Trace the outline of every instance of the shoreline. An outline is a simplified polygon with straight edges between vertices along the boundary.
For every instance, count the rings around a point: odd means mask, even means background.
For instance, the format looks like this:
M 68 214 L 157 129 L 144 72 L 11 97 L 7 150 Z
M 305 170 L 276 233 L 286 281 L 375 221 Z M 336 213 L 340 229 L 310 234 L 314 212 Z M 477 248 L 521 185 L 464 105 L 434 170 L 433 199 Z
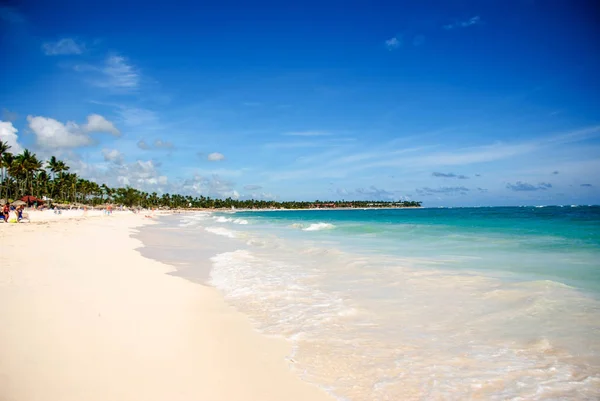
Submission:
M 0 321 L 4 329 L 0 332 L 0 399 L 13 400 L 166 400 L 253 400 L 260 401 L 299 400 L 324 401 L 334 399 L 323 390 L 304 381 L 288 368 L 285 358 L 291 351 L 291 345 L 284 340 L 265 336 L 256 331 L 247 317 L 227 304 L 218 290 L 173 275 L 174 267 L 142 256 L 137 249 L 144 244 L 131 236 L 140 227 L 152 223 L 141 214 L 125 213 L 103 218 L 76 216 L 36 221 L 40 223 L 60 222 L 60 224 L 0 224 L 1 253 L 0 258 Z M 28 247 L 34 247 L 35 252 L 26 252 Z

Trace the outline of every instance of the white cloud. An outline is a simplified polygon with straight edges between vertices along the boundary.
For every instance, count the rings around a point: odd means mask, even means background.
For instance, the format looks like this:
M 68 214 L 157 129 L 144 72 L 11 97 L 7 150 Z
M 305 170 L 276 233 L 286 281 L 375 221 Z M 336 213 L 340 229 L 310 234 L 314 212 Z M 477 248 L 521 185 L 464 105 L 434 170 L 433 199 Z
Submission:
M 124 157 L 122 153 L 115 149 L 103 149 L 102 152 L 105 161 L 111 162 L 116 164 L 121 166 L 124 162 Z
M 168 178 L 164 175 L 161 174 L 156 163 L 151 160 L 146 161 L 138 160 L 137 161 L 129 164 L 113 165 L 111 169 L 105 173 L 106 175 L 114 180 L 114 176 L 119 185 L 131 186 L 140 190 L 147 191 L 152 191 L 159 190 L 163 187 L 168 184 Z
M 72 168 L 69 170 L 83 177 L 99 183 L 104 183 L 112 187 L 117 187 L 130 186 L 142 191 L 164 193 L 168 192 L 175 193 L 180 193 L 180 186 L 169 183 L 168 177 L 161 172 L 159 163 L 151 160 L 140 160 L 130 163 L 120 162 L 123 155 L 119 151 L 108 149 L 103 149 L 102 154 L 105 160 L 110 163 L 89 164 L 84 162 L 74 152 L 69 156 L 61 158 Z
M 39 116 L 34 117 L 30 115 L 27 118 L 30 128 L 36 136 L 36 140 L 39 146 L 46 148 L 69 148 L 85 146 L 92 144 L 92 139 L 83 132 L 78 125 L 73 122 L 68 122 L 64 124 L 56 120 Z
M 225 159 L 225 157 L 223 154 L 216 152 L 212 153 L 211 153 L 207 156 L 207 160 L 212 161 L 221 161 Z
M 155 163 L 151 160 L 145 161 L 138 160 L 130 166 L 130 171 L 138 178 L 143 179 L 147 179 L 156 176 L 156 167 Z
M 153 143 L 152 145 L 148 144 L 145 140 L 141 140 L 137 142 L 137 147 L 144 150 L 149 150 L 153 149 L 162 150 L 170 150 L 174 148 L 174 146 L 172 142 L 168 141 L 164 141 L 160 139 L 156 139 Z
M 118 133 L 114 125 L 103 117 L 98 115 L 92 115 L 88 116 L 88 122 L 81 127 L 74 122 L 69 121 L 65 124 L 51 118 L 29 115 L 27 119 L 30 128 L 36 136 L 36 142 L 40 147 L 49 149 L 68 148 L 73 148 L 91 145 L 95 141 L 88 135 L 92 132 L 107 132 L 113 134 Z
M 238 191 L 234 189 L 234 184 L 230 181 L 224 179 L 217 175 L 209 177 L 197 174 L 191 178 L 184 181 L 180 184 L 173 187 L 174 192 L 183 193 L 190 193 L 196 195 L 201 195 L 219 198 L 225 198 L 230 197 L 234 199 L 239 199 L 240 195 Z
M 174 147 L 171 141 L 165 141 L 158 139 L 154 141 L 154 147 L 158 149 L 171 149 Z
M 475 16 L 463 21 L 458 21 L 454 23 L 448 24 L 443 26 L 444 29 L 449 30 L 457 28 L 465 28 L 471 26 L 476 25 L 481 23 L 481 19 L 479 16 Z
M 116 136 L 120 136 L 120 131 L 115 127 L 113 123 L 109 121 L 102 116 L 97 114 L 92 114 L 87 117 L 87 123 L 83 125 L 83 129 L 87 132 L 103 132 L 110 133 Z
M 18 142 L 18 137 L 17 133 L 18 131 L 11 122 L 4 121 L 0 121 L 0 141 L 7 143 L 11 147 L 8 152 L 15 154 L 21 153 L 23 149 L 21 145 Z
M 393 37 L 385 41 L 385 45 L 388 50 L 394 50 L 402 46 L 402 39 L 397 37 Z
M 84 51 L 85 47 L 83 43 L 79 43 L 71 38 L 64 38 L 54 42 L 47 42 L 43 44 L 42 49 L 46 55 L 63 55 L 80 54 Z

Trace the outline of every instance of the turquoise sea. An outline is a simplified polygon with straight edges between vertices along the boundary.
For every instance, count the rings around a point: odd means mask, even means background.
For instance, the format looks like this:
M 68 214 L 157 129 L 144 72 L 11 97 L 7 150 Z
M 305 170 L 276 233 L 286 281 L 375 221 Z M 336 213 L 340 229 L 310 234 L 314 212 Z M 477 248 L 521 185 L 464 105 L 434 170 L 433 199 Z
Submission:
M 289 360 L 290 367 L 305 379 L 326 389 L 341 400 L 600 400 L 600 207 L 543 207 L 359 210 L 239 211 L 228 213 L 203 213 L 175 216 L 179 234 L 193 239 L 218 234 L 231 250 L 211 256 L 212 267 L 207 282 L 222 291 L 228 302 L 250 317 L 261 332 L 284 337 L 294 345 Z M 192 256 L 194 241 L 190 240 L 189 251 Z

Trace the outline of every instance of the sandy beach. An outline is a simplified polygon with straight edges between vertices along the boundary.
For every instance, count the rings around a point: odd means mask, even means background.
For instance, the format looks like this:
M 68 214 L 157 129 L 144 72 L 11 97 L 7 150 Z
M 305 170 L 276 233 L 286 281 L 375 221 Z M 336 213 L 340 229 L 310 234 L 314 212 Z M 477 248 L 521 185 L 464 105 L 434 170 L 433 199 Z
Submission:
M 285 341 L 267 337 L 255 331 L 247 318 L 227 305 L 216 290 L 167 274 L 173 270 L 170 266 L 143 257 L 136 250 L 142 243 L 130 237 L 135 228 L 152 221 L 141 215 L 126 213 L 104 216 L 90 211 L 86 217 L 78 211 L 57 217 L 51 214 L 32 214 L 32 224 L 0 224 L 0 401 L 138 400 L 261 400 L 308 400 L 315 401 L 332 399 L 322 390 L 303 381 L 289 369 L 285 358 L 291 350 Z

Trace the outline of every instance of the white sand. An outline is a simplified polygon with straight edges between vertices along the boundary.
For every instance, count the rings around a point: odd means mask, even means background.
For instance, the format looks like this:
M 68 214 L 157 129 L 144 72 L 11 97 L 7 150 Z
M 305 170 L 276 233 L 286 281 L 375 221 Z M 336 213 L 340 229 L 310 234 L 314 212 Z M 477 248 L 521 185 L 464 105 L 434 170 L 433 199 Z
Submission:
M 246 318 L 226 305 L 217 291 L 164 273 L 172 270 L 169 266 L 142 257 L 135 249 L 141 242 L 129 237 L 131 228 L 149 221 L 142 216 L 124 213 L 115 215 L 74 219 L 34 224 L 0 224 L 0 401 L 182 400 L 211 401 L 258 400 L 262 401 L 331 400 L 323 391 L 303 381 L 288 369 L 285 357 L 291 349 L 284 341 L 265 337 L 254 330 Z M 39 214 L 33 221 L 43 221 Z

